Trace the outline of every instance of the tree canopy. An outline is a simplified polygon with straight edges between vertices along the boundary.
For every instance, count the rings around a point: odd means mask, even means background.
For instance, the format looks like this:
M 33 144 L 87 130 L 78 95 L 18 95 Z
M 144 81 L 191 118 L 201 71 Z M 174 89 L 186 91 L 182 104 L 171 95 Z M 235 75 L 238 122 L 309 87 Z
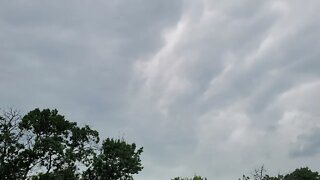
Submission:
M 108 138 L 102 142 L 102 147 L 99 147 L 99 132 L 90 128 L 87 124 L 83 127 L 78 126 L 77 123 L 66 120 L 64 116 L 60 115 L 57 110 L 43 109 L 45 110 L 35 109 L 21 117 L 17 110 L 11 110 L 3 112 L 0 116 L 0 179 L 8 180 L 15 179 L 52 180 L 69 179 L 67 180 L 86 179 L 89 174 L 94 175 L 94 180 L 105 180 L 130 179 L 132 174 L 135 174 L 142 170 L 140 156 L 143 150 L 140 147 L 136 152 L 136 145 L 127 143 L 123 140 L 117 140 Z
M 285 180 L 320 180 L 320 176 L 318 172 L 310 170 L 308 167 L 303 167 L 295 169 L 293 172 L 284 175 L 280 174 L 279 174 L 276 176 L 271 176 L 267 174 L 266 173 L 266 169 L 265 171 L 264 166 L 260 167 L 262 168 L 256 169 L 255 169 L 253 174 L 251 176 L 243 175 L 242 180 Z
M 116 140 L 108 138 L 103 142 L 100 154 L 94 158 L 92 166 L 85 173 L 85 178 L 89 180 L 97 180 L 104 179 L 108 180 L 119 179 L 126 179 L 128 180 L 133 179 L 131 175 L 136 174 L 143 169 L 141 164 L 140 155 L 143 151 L 143 147 L 136 150 L 136 144 L 128 144 L 123 140 Z

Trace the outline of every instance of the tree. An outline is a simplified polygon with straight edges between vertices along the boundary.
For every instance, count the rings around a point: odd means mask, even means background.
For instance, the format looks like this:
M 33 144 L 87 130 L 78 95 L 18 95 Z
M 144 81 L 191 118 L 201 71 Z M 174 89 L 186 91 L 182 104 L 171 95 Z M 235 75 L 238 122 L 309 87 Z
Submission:
M 143 169 L 141 163 L 140 156 L 143 151 L 143 147 L 136 150 L 136 145 L 127 143 L 123 140 L 118 140 L 107 138 L 103 143 L 101 148 L 100 153 L 97 157 L 95 157 L 91 168 L 88 169 L 84 174 L 84 179 L 97 180 L 133 180 L 132 175 L 137 173 Z
M 27 179 L 38 180 L 67 180 L 90 179 L 101 180 L 132 179 L 132 174 L 136 174 L 143 169 L 141 163 L 140 156 L 144 148 L 137 149 L 135 144 L 128 144 L 123 140 L 115 140 L 109 138 L 102 142 L 102 147 L 98 149 L 99 135 L 97 131 L 91 129 L 89 126 L 79 127 L 76 122 L 67 121 L 64 116 L 60 115 L 56 109 L 53 110 L 47 109 L 42 110 L 36 109 L 21 117 L 17 111 L 11 110 L 5 112 L 0 115 L 0 180 L 23 180 Z
M 284 180 L 320 180 L 320 176 L 318 172 L 315 172 L 311 171 L 308 167 L 305 167 L 297 169 L 291 173 L 284 176 Z
M 252 175 L 252 179 L 254 180 L 258 179 L 267 180 L 320 180 L 320 176 L 318 172 L 314 172 L 312 171 L 307 167 L 300 168 L 288 174 L 284 175 L 279 174 L 276 176 L 270 176 L 264 173 L 265 172 L 266 172 L 263 166 L 259 169 L 256 169 Z M 250 180 L 250 177 L 245 175 L 244 174 L 242 180 Z
M 0 174 L 0 179 L 8 180 L 11 179 L 20 179 L 23 175 L 24 168 L 19 160 L 19 153 L 22 148 L 23 150 L 23 144 L 21 144 L 19 140 L 21 139 L 22 133 L 18 126 L 21 119 L 21 117 L 18 111 L 13 109 L 6 110 L 8 111 L 3 111 L 0 117 Z
M 252 175 L 254 180 L 265 180 L 267 177 L 268 176 L 264 173 L 266 173 L 266 170 L 263 164 L 260 168 L 256 169 L 254 169 L 254 171 Z
M 268 178 L 270 177 L 266 174 L 265 174 L 266 172 L 266 170 L 263 164 L 261 167 L 254 169 L 254 171 L 253 171 L 251 176 L 253 180 L 269 180 Z M 250 177 L 246 175 L 243 175 L 241 179 L 240 177 L 239 180 L 250 180 Z
M 42 177 L 49 177 L 49 175 L 60 174 L 63 172 L 69 172 L 73 172 L 75 179 L 76 177 L 75 171 L 77 170 L 76 165 L 80 163 L 87 165 L 90 160 L 89 157 L 93 158 L 94 154 L 93 144 L 94 145 L 99 142 L 98 132 L 89 128 L 88 126 L 82 127 L 78 127 L 76 123 L 67 120 L 55 110 L 44 109 L 44 110 L 35 109 L 23 117 L 19 125 L 20 128 L 25 136 L 25 145 L 26 149 L 22 153 L 27 161 L 26 162 L 27 168 L 25 173 L 25 177 L 33 167 L 38 166 L 46 170 L 38 176 Z
M 88 165 L 92 162 L 94 155 L 94 150 L 93 146 L 99 142 L 98 132 L 91 129 L 87 126 L 83 127 L 78 127 L 76 123 L 67 121 L 62 115 L 58 114 L 58 110 L 52 110 L 46 109 L 42 110 L 36 109 L 30 112 L 22 118 L 17 111 L 11 109 L 2 113 L 0 117 L 0 128 L 1 132 L 0 137 L 0 179 L 27 179 L 28 175 L 32 171 L 33 178 L 48 179 L 48 177 L 62 176 L 69 176 L 73 175 L 74 178 L 78 177 L 76 173 L 77 165 L 81 164 Z
M 195 174 L 193 178 L 188 178 L 176 177 L 171 180 L 207 180 L 207 178 L 204 178 L 200 176 L 196 175 Z

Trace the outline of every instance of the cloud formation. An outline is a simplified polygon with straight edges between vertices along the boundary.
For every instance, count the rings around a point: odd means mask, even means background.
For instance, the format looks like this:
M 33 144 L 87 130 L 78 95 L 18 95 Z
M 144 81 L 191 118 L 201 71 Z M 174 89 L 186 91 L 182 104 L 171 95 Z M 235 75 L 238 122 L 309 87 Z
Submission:
M 67 1 L 36 1 L 32 3 L 22 0 L 16 2 L 0 1 L 0 107 L 15 106 L 25 112 L 36 107 L 45 108 L 56 108 L 69 119 L 90 124 L 101 132 L 102 136 L 117 137 L 121 136 L 144 147 L 143 162 L 145 169 L 135 178 L 143 180 L 153 179 L 157 180 L 169 179 L 175 176 L 192 176 L 195 172 L 211 179 L 235 179 L 263 163 L 272 173 L 285 172 L 293 168 L 306 165 L 319 170 L 317 160 L 320 156 L 319 132 L 320 128 L 319 113 L 320 65 L 319 40 L 320 24 L 316 17 L 320 3 L 316 1 L 301 2 L 297 1 L 209 1 L 205 0 L 157 1 L 138 0 L 128 1 Z

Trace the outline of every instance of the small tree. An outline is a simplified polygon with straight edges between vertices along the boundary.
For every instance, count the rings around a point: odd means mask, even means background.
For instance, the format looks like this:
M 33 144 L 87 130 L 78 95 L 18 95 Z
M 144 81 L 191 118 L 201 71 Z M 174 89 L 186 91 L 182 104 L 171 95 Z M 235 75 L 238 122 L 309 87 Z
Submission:
M 263 164 L 260 168 L 254 169 L 254 171 L 252 175 L 254 180 L 265 180 L 267 176 L 266 176 L 265 172 L 266 174 L 266 170 Z

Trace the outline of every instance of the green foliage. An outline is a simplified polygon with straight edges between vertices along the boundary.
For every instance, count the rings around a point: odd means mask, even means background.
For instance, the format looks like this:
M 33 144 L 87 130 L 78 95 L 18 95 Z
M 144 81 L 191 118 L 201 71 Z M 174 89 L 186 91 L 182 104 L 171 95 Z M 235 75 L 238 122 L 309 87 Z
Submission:
M 142 148 L 136 150 L 136 144 L 128 144 L 122 140 L 107 139 L 103 142 L 99 155 L 95 154 L 98 150 L 99 135 L 97 131 L 93 130 L 88 126 L 80 127 L 75 122 L 71 122 L 67 120 L 55 110 L 45 109 L 44 110 L 36 109 L 21 118 L 17 111 L 11 110 L 4 112 L 0 116 L 0 179 L 9 180 L 29 179 L 36 180 L 72 180 L 85 179 L 93 175 L 94 179 L 132 179 L 131 174 L 135 174 L 142 170 L 140 155 L 142 152 Z
M 315 172 L 311 171 L 308 167 L 305 167 L 297 169 L 291 173 L 284 176 L 284 180 L 320 180 L 320 176 L 318 172 Z
M 27 171 L 31 170 L 32 167 L 39 166 L 45 169 L 45 174 L 40 176 L 48 178 L 57 172 L 62 172 L 66 170 L 71 170 L 76 171 L 76 164 L 79 163 L 87 164 L 90 157 L 93 158 L 94 154 L 93 144 L 98 143 L 99 139 L 97 131 L 92 130 L 87 126 L 79 128 L 76 123 L 65 120 L 64 116 L 60 115 L 57 110 L 44 109 L 44 110 L 35 109 L 23 117 L 19 125 L 19 127 L 25 135 L 26 140 L 26 149 L 22 152 L 27 160 Z
M 129 180 L 133 179 L 131 174 L 136 174 L 143 169 L 141 164 L 140 155 L 143 151 L 143 147 L 136 150 L 136 144 L 128 144 L 122 140 L 116 140 L 108 138 L 103 142 L 100 154 L 94 158 L 94 163 L 93 161 L 92 167 L 87 170 L 84 175 L 84 179 L 97 180 Z

